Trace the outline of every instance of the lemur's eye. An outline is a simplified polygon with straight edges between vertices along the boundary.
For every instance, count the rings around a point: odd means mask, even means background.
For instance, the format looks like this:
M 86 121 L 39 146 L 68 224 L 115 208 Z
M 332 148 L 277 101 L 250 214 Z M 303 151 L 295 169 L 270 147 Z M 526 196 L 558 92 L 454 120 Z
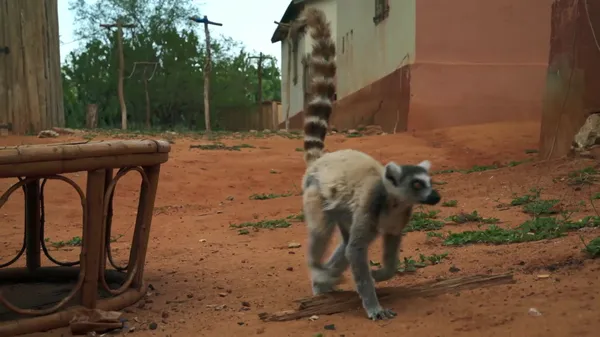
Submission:
M 419 180 L 413 180 L 411 183 L 412 188 L 415 190 L 420 190 L 424 188 L 424 184 Z

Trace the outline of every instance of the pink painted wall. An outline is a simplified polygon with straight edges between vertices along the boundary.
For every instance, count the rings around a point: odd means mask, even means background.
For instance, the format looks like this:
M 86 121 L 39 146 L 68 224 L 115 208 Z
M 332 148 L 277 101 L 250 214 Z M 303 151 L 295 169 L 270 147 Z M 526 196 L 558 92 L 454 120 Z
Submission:
M 408 130 L 513 120 L 540 120 L 550 44 L 550 19 L 552 0 L 418 0 L 416 11 L 416 61 L 412 68 L 411 91 L 411 101 L 407 125 Z

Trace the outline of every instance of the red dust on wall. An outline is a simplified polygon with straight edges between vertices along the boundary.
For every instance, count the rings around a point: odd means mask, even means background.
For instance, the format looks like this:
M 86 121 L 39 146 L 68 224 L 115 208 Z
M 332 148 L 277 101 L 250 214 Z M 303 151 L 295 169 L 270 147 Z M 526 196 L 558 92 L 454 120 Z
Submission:
M 564 156 L 569 153 L 572 141 L 574 136 L 590 114 L 600 112 L 600 45 L 600 2 L 587 0 L 556 0 L 552 7 L 551 44 L 540 139 L 540 157 L 545 158 L 552 158 Z

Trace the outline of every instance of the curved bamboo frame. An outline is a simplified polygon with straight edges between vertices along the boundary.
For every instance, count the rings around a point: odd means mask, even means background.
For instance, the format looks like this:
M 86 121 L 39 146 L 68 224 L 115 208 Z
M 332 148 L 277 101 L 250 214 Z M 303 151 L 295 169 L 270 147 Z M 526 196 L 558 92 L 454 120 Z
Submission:
M 20 308 L 8 301 L 0 290 L 0 303 L 15 313 L 30 317 L 0 323 L 0 336 L 13 336 L 64 327 L 82 307 L 88 309 L 119 310 L 136 302 L 148 291 L 143 276 L 153 210 L 161 164 L 167 161 L 170 150 L 170 143 L 160 140 L 131 140 L 126 141 L 88 142 L 9 147 L 0 147 L 0 178 L 18 178 L 19 182 L 12 185 L 0 198 L 0 209 L 18 188 L 23 188 L 25 195 L 25 231 L 23 244 L 16 256 L 6 263 L 0 264 L 0 280 L 16 283 L 55 277 L 63 280 L 76 281 L 75 286 L 68 295 L 50 308 L 37 310 Z M 79 261 L 62 262 L 52 257 L 45 244 L 44 237 L 45 214 L 44 189 L 48 180 L 61 180 L 71 185 L 80 196 L 83 212 L 83 241 Z M 127 266 L 118 266 L 112 258 L 110 239 L 112 224 L 112 203 L 116 186 L 120 179 L 131 171 L 139 172 L 141 179 L 138 210 L 129 258 Z M 60 174 L 78 172 L 87 171 L 87 185 L 85 193 L 76 183 Z M 41 252 L 59 267 L 40 267 Z M 9 268 L 26 253 L 27 259 L 27 268 Z M 113 297 L 101 299 L 97 293 L 102 288 Z M 118 289 L 112 289 L 108 286 L 113 282 L 121 284 Z M 116 270 L 106 270 L 107 260 Z M 76 298 L 76 306 L 65 307 Z M 111 172 L 115 169 L 119 169 L 114 179 Z
M 46 315 L 55 312 L 63 307 L 68 301 L 72 300 L 75 295 L 82 287 L 85 277 L 85 259 L 82 259 L 77 283 L 70 293 L 58 303 L 50 308 L 38 310 L 30 309 L 23 309 L 18 307 L 7 301 L 3 295 L 2 289 L 0 287 L 0 303 L 16 313 L 24 315 Z M 83 213 L 83 224 L 87 223 L 87 214 L 86 199 L 85 195 L 79 186 L 70 179 L 62 176 L 55 175 L 46 177 L 44 179 L 61 180 L 71 185 L 79 195 L 82 203 Z M 14 191 L 23 186 L 28 182 L 37 180 L 39 178 L 28 178 L 19 181 L 11 186 L 0 198 L 0 208 L 2 208 Z M 87 252 L 87 248 L 84 241 L 81 251 L 81 256 L 85 256 Z

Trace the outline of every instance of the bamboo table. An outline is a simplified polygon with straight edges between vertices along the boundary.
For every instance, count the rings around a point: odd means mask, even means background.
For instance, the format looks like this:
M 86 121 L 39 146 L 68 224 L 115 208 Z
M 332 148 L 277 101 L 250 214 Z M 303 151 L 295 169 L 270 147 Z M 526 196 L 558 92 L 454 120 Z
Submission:
M 154 204 L 159 179 L 160 165 L 168 160 L 170 145 L 165 141 L 143 140 L 68 143 L 9 147 L 0 147 L 0 178 L 15 178 L 19 180 L 0 197 L 0 208 L 5 204 L 12 193 L 21 188 L 25 195 L 25 234 L 21 250 L 12 260 L 0 265 L 0 284 L 42 281 L 52 278 L 75 282 L 75 286 L 66 297 L 50 307 L 45 309 L 21 308 L 9 302 L 4 295 L 0 285 L 0 304 L 20 317 L 13 320 L 0 322 L 0 336 L 12 336 L 53 329 L 67 325 L 77 310 L 81 308 L 109 310 L 120 310 L 136 302 L 146 294 L 147 286 L 143 279 L 145 261 Z M 72 186 L 80 197 L 83 210 L 83 227 L 82 244 L 79 261 L 71 262 L 59 262 L 49 254 L 44 238 L 44 188 L 47 180 L 60 180 Z M 141 177 L 140 195 L 132 243 L 127 266 L 118 266 L 113 262 L 110 247 L 113 195 L 117 182 L 130 171 L 137 171 Z M 61 174 L 87 171 L 86 193 L 73 181 Z M 25 252 L 27 266 L 22 268 L 11 267 Z M 42 251 L 51 262 L 59 266 L 41 267 Z M 122 284 L 116 289 L 110 289 L 109 282 Z M 100 298 L 99 291 L 110 294 L 107 298 Z M 107 261 L 115 268 L 107 270 Z M 119 170 L 113 178 L 113 169 Z

